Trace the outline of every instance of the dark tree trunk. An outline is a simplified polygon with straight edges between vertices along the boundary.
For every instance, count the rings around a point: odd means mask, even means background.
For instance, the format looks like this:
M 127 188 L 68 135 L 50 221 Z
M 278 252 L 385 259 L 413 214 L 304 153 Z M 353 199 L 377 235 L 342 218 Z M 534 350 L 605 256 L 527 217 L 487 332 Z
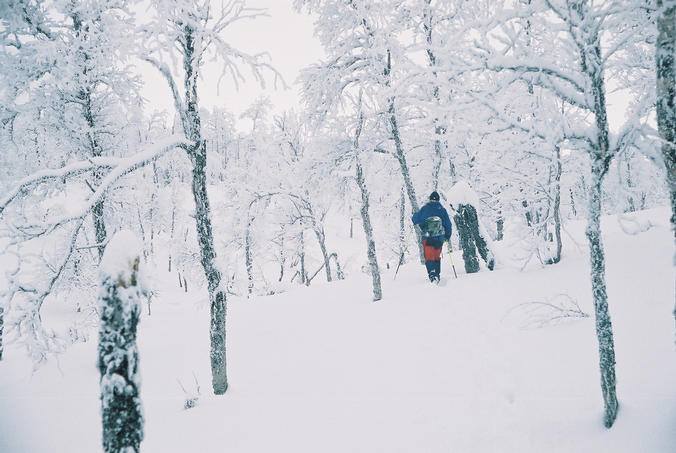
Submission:
M 656 43 L 657 97 L 657 112 L 658 130 L 662 139 L 662 144 L 661 148 L 666 170 L 667 183 L 670 194 L 672 216 L 670 220 L 676 244 L 676 107 L 675 103 L 676 93 L 676 68 L 674 64 L 674 55 L 676 51 L 676 0 L 657 0 L 658 8 L 663 8 L 657 20 L 658 36 Z M 676 265 L 676 252 L 674 252 L 673 264 Z M 676 305 L 673 315 L 676 319 Z
M 139 452 L 143 434 L 143 417 L 139 391 L 138 350 L 136 343 L 136 333 L 141 310 L 141 292 L 137 280 L 138 267 L 140 259 L 137 253 L 135 260 L 129 262 L 129 269 L 116 269 L 103 277 L 101 282 L 99 306 L 100 316 L 100 326 L 98 348 L 98 366 L 100 377 L 103 450 L 107 453 L 117 453 L 122 451 Z
M 630 156 L 626 156 L 626 181 L 627 187 L 630 193 L 627 199 L 627 207 L 624 212 L 635 212 L 637 208 L 636 207 L 636 203 L 633 196 L 632 191 L 634 188 L 634 184 L 632 174 L 631 160 Z M 621 168 L 617 171 L 621 172 Z
M 310 280 L 308 278 L 307 272 L 305 264 L 305 249 L 304 232 L 305 231 L 301 230 L 300 235 L 300 254 L 299 252 L 300 265 L 301 283 L 307 286 L 311 285 L 310 284 Z
M 170 232 L 170 242 L 173 247 L 174 240 L 173 242 L 174 237 L 175 225 L 175 214 L 176 210 L 175 203 L 172 207 L 171 225 Z M 172 272 L 172 262 L 171 247 L 168 259 L 168 272 Z
M 411 178 L 404 151 L 398 124 L 395 107 L 395 98 L 389 99 L 389 121 L 391 126 L 392 138 L 395 144 L 395 154 L 400 166 L 405 189 L 408 196 L 411 207 L 413 213 L 417 212 L 420 208 L 417 201 L 413 184 Z M 421 232 L 420 228 L 416 226 L 415 228 L 421 263 L 425 263 Z M 391 57 L 388 49 L 387 56 L 387 64 L 384 76 L 389 77 L 391 70 Z
M 617 416 L 618 404 L 616 393 L 615 358 L 612 326 L 608 309 L 608 301 L 605 282 L 605 260 L 601 237 L 600 222 L 603 178 L 607 172 L 612 158 L 610 151 L 604 81 L 602 69 L 600 40 L 598 35 L 591 35 L 590 40 L 591 45 L 580 50 L 582 71 L 589 77 L 592 98 L 594 102 L 594 113 L 597 131 L 597 145 L 591 151 L 592 180 L 589 189 L 589 207 L 587 233 L 590 251 L 592 290 L 595 307 L 596 331 L 598 341 L 602 392 L 604 403 L 604 424 L 606 428 L 611 428 Z
M 332 281 L 332 277 L 330 263 L 329 255 L 327 251 L 326 245 L 325 234 L 322 227 L 318 225 L 314 225 L 314 229 L 315 235 L 318 241 L 323 258 L 327 281 L 330 282 Z
M 504 236 L 504 219 L 502 216 L 502 212 L 498 212 L 498 218 L 496 222 L 496 241 L 500 241 L 503 240 Z
M 676 68 L 674 64 L 674 55 L 676 51 L 676 0 L 658 0 L 657 5 L 662 10 L 657 20 L 658 34 L 656 45 L 657 95 L 657 114 L 658 128 L 662 141 L 661 149 L 666 169 L 667 183 L 670 194 L 672 215 L 671 222 L 674 238 L 676 243 L 676 111 L 675 107 L 676 89 Z
M 560 156 L 560 149 L 557 145 L 556 150 L 556 156 L 554 180 L 554 198 L 553 213 L 555 233 L 556 248 L 555 255 L 547 261 L 547 264 L 555 264 L 560 262 L 562 249 L 561 228 L 560 207 L 561 197 L 560 184 L 562 172 L 562 166 Z
M 476 248 L 473 237 L 469 230 L 469 227 L 466 222 L 463 215 L 459 212 L 454 218 L 458 230 L 459 240 L 459 246 L 462 250 L 462 254 L 465 267 L 466 273 L 475 273 L 479 271 L 479 264 L 476 252 Z
M 446 138 L 446 128 L 441 126 L 439 118 L 435 117 L 433 122 L 435 131 L 434 149 L 435 153 L 432 177 L 433 183 L 433 190 L 437 192 L 439 185 L 439 179 L 442 162 L 445 154 L 442 149 L 446 150 L 448 146 Z M 436 83 L 437 73 L 436 68 L 438 63 L 433 47 L 433 34 L 434 30 L 433 21 L 433 11 L 431 7 L 431 0 L 425 0 L 425 5 L 423 26 L 426 40 L 426 50 L 429 64 L 433 71 L 433 75 Z M 438 106 L 440 103 L 440 89 L 438 85 L 433 86 L 433 95 Z
M 604 424 L 607 428 L 611 427 L 617 415 L 618 405 L 616 394 L 615 360 L 614 343 L 611 320 L 608 309 L 608 300 L 605 281 L 605 264 L 604 253 L 601 238 L 600 222 L 601 204 L 601 180 L 597 175 L 592 182 L 590 189 L 590 205 L 589 221 L 586 234 L 588 239 L 590 252 L 592 291 L 595 308 L 596 330 L 599 346 L 599 354 L 602 391 L 605 409 Z
M 407 248 L 406 241 L 406 220 L 405 197 L 405 193 L 403 185 L 401 189 L 401 194 L 399 206 L 399 212 L 400 216 L 399 221 L 399 260 L 398 264 L 399 266 L 404 263 L 405 257 L 405 253 Z
M 395 112 L 394 100 L 391 100 L 390 105 L 390 122 L 392 129 L 393 139 L 395 143 L 396 156 L 400 166 L 404 183 L 411 207 L 413 213 L 417 212 L 420 208 L 417 202 L 415 192 L 410 175 L 409 169 L 406 160 L 401 140 Z M 422 241 L 421 231 L 419 227 L 415 226 L 416 236 L 419 249 L 419 254 L 421 262 L 424 263 L 424 251 Z
M 533 221 L 533 215 L 529 208 L 529 205 L 527 200 L 523 200 L 522 202 L 522 206 L 523 206 L 525 210 L 524 213 L 527 223 L 527 227 L 532 227 L 534 222 Z
M 95 124 L 94 116 L 92 110 L 92 103 L 90 91 L 88 87 L 82 94 L 85 109 L 84 112 L 85 119 L 89 128 L 88 137 L 90 152 L 93 157 L 100 157 L 102 153 L 100 146 L 96 137 L 94 136 Z M 98 246 L 99 253 L 99 260 L 103 256 L 107 234 L 104 217 L 104 200 L 102 199 L 93 205 L 92 216 L 95 229 L 95 233 L 97 244 L 102 244 Z M 101 180 L 101 174 L 95 171 L 93 175 L 94 186 L 99 187 Z
M 92 157 L 100 157 L 103 153 L 98 139 L 96 135 L 97 123 L 93 108 L 92 92 L 94 87 L 88 84 L 80 87 L 78 97 L 83 109 L 82 114 L 89 130 L 86 132 L 87 146 Z M 105 248 L 104 244 L 107 236 L 104 218 L 104 200 L 102 199 L 93 205 L 92 216 L 97 244 L 102 244 L 98 246 L 99 255 L 99 260 L 102 258 Z M 82 66 L 82 74 L 87 81 L 89 68 L 88 63 L 91 57 L 80 47 L 78 52 Z M 74 30 L 79 37 L 82 32 L 83 23 L 79 13 L 73 12 L 71 17 L 73 21 Z M 95 188 L 99 186 L 101 181 L 101 173 L 96 170 L 93 174 L 93 182 Z
M 340 280 L 344 280 L 345 276 L 340 265 L 340 264 L 337 253 L 335 252 L 329 256 L 329 259 L 333 259 L 335 263 L 336 271 L 336 277 Z
M 210 206 L 207 194 L 206 175 L 206 148 L 203 141 L 200 145 L 191 155 L 193 161 L 192 184 L 192 189 L 196 206 L 195 215 L 198 242 L 200 247 L 201 263 L 204 269 L 207 282 L 210 304 L 210 329 L 211 349 L 210 354 L 212 373 L 213 392 L 217 395 L 224 394 L 228 386 L 226 370 L 226 332 L 225 328 L 226 316 L 226 295 L 221 286 L 221 275 L 216 267 L 215 260 L 216 256 L 214 245 L 211 223 Z M 186 289 L 188 284 L 184 282 Z
M 278 280 L 280 282 L 282 281 L 284 276 L 285 270 L 286 261 L 285 240 L 284 242 L 285 234 L 285 228 L 282 224 L 280 236 L 280 274 Z
M 103 199 L 94 205 L 92 211 L 92 216 L 94 224 L 96 240 L 97 244 L 101 244 L 105 243 L 107 235 L 104 218 L 104 204 Z M 99 260 L 103 255 L 103 251 L 104 247 L 102 244 L 99 248 Z M 99 178 L 95 177 L 95 181 L 99 181 Z
M 247 216 L 247 223 L 245 233 L 245 264 L 247 275 L 247 298 L 252 294 L 254 286 L 253 265 L 252 251 L 252 247 L 251 230 L 253 222 L 253 219 L 249 212 Z
M 359 140 L 363 124 L 363 116 L 360 110 L 358 127 L 355 134 L 354 147 L 355 156 L 356 178 L 357 184 L 360 190 L 362 202 L 360 209 L 367 245 L 367 255 L 372 278 L 373 292 L 373 301 L 378 301 L 382 299 L 382 295 L 381 278 L 377 258 L 375 242 L 369 212 L 369 193 L 365 182 L 363 170 L 359 157 Z
M 0 306 L 0 360 L 2 360 L 3 352 L 3 339 L 4 319 L 4 308 Z
M 206 170 L 207 157 L 206 145 L 201 135 L 201 121 L 199 113 L 197 91 L 197 75 L 195 71 L 199 64 L 195 59 L 195 45 L 191 25 L 186 25 L 184 29 L 185 46 L 184 53 L 184 77 L 186 97 L 186 122 L 184 126 L 187 137 L 196 144 L 188 152 L 192 165 L 192 190 L 195 202 L 195 217 L 198 243 L 200 248 L 201 262 L 206 278 L 210 303 L 210 355 L 213 391 L 217 395 L 224 394 L 228 386 L 226 370 L 226 295 L 221 285 L 221 274 L 216 266 L 215 260 L 216 256 L 211 224 L 211 214 L 207 191 Z
M 485 261 L 489 270 L 493 270 L 494 266 L 494 258 L 493 254 L 488 247 L 487 241 L 480 232 L 477 213 L 475 208 L 471 205 L 460 204 L 454 218 L 457 227 L 460 240 L 460 246 L 463 251 L 463 259 L 465 263 L 465 269 L 467 273 L 474 273 L 479 271 L 479 263 L 477 255 L 477 249 L 482 259 Z

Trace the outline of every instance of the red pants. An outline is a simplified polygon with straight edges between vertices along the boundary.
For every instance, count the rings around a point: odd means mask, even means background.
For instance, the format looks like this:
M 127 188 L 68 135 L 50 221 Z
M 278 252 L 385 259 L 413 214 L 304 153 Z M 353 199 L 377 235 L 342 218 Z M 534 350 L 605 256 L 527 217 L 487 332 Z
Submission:
M 441 261 L 441 256 L 443 241 L 439 247 L 440 248 L 436 248 L 431 245 L 427 245 L 428 238 L 424 238 L 422 242 L 424 247 L 424 255 L 426 261 Z

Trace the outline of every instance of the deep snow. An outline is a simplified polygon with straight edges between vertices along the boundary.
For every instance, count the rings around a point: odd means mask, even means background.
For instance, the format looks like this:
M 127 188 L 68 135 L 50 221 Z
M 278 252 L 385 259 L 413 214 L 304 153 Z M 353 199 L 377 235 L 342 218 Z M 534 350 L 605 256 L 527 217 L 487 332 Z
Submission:
M 676 448 L 676 365 L 673 249 L 667 210 L 661 209 L 638 214 L 655 226 L 634 236 L 623 232 L 615 216 L 603 220 L 610 311 L 615 332 L 620 413 L 612 429 L 603 428 L 597 351 L 583 223 L 568 223 L 562 263 L 544 268 L 533 263 L 523 271 L 510 263 L 511 242 L 495 243 L 500 264 L 497 271 L 466 275 L 456 252 L 457 280 L 453 278 L 446 254 L 442 266 L 445 286 L 428 284 L 423 267 L 413 262 L 402 266 L 395 282 L 392 269 L 383 275 L 383 301 L 371 303 L 370 278 L 365 274 L 329 284 L 316 279 L 311 288 L 296 288 L 283 294 L 249 300 L 230 298 L 228 308 L 228 367 L 230 387 L 224 397 L 211 395 L 208 339 L 209 313 L 205 291 L 184 292 L 176 286 L 175 275 L 156 270 L 155 280 L 162 283 L 149 317 L 145 311 L 139 327 L 141 386 L 146 422 L 143 452 L 614 452 L 674 452 Z M 35 373 L 19 348 L 9 345 L 0 364 L 0 452 L 99 452 L 101 431 L 95 333 L 88 342 L 77 344 Z M 537 322 L 549 318 L 527 302 L 572 302 L 591 316 L 536 328 Z M 194 373 L 202 391 L 196 408 L 183 410 L 184 402 L 195 391 Z M 58 307 L 45 307 L 44 316 L 58 316 Z

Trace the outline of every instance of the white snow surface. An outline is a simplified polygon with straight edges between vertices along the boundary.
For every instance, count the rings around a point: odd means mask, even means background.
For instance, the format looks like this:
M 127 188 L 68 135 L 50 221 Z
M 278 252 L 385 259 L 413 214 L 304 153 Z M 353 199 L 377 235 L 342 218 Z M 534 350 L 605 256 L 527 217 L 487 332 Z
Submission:
M 120 230 L 110 240 L 105 248 L 104 254 L 99 267 L 100 280 L 102 281 L 109 276 L 116 277 L 120 276 L 125 281 L 129 281 L 133 266 L 135 260 L 139 259 L 142 254 L 143 244 L 136 234 L 128 230 Z
M 676 369 L 673 246 L 666 208 L 637 214 L 641 221 L 649 220 L 653 227 L 635 235 L 626 235 L 613 217 L 603 219 L 609 302 L 615 336 L 620 411 L 615 425 L 607 431 L 602 424 L 602 403 L 584 222 L 569 222 L 562 263 L 546 267 L 531 265 L 523 271 L 503 263 L 496 271 L 464 274 L 459 253 L 454 254 L 459 279 L 453 279 L 446 254 L 442 263 L 443 286 L 428 284 L 423 267 L 414 261 L 402 266 L 395 281 L 392 269 L 383 274 L 383 301 L 371 303 L 370 278 L 364 274 L 334 283 L 317 283 L 276 296 L 228 300 L 228 367 L 230 387 L 225 395 L 216 397 L 210 391 L 209 342 L 209 312 L 204 289 L 183 293 L 163 264 L 155 272 L 156 292 L 150 317 L 145 311 L 139 330 L 140 371 L 144 384 L 141 391 L 146 422 L 142 452 L 520 452 L 614 452 L 673 452 L 676 445 Z M 87 342 L 78 344 L 31 375 L 32 365 L 17 346 L 9 345 L 0 364 L 0 452 L 100 452 L 101 424 L 95 335 Z M 554 315 L 528 302 L 575 303 L 592 317 L 561 319 L 567 322 L 547 323 Z M 202 392 L 195 408 L 183 410 L 186 398 L 196 393 L 194 373 Z M 43 316 L 59 316 L 59 308 L 45 306 Z M 498 254 L 509 256 L 507 248 Z
M 454 184 L 451 189 L 447 191 L 446 196 L 447 200 L 456 210 L 460 204 L 471 205 L 478 209 L 480 205 L 479 198 L 477 194 L 466 181 L 461 180 Z

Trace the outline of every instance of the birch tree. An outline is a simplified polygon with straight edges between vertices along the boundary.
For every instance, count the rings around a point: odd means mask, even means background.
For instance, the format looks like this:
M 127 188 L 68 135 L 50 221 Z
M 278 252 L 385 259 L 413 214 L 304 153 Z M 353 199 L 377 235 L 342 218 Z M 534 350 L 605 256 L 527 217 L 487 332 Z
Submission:
M 527 56 L 512 53 L 515 43 L 519 42 L 519 31 L 506 25 L 495 25 L 501 30 L 500 40 L 505 46 L 498 52 L 487 50 L 491 46 L 485 41 L 485 67 L 497 72 L 507 71 L 515 76 L 513 80 L 523 81 L 548 91 L 570 107 L 562 137 L 568 146 L 586 151 L 589 158 L 591 180 L 588 185 L 588 221 L 586 233 L 590 256 L 592 293 L 594 302 L 599 355 L 602 393 L 604 404 L 604 425 L 609 428 L 613 425 L 617 415 L 618 405 L 616 393 L 615 352 L 605 279 L 605 257 L 601 238 L 600 219 L 602 212 L 602 184 L 614 157 L 634 145 L 643 128 L 640 119 L 645 117 L 650 102 L 637 103 L 618 135 L 611 138 L 608 121 L 606 94 L 606 78 L 610 68 L 632 41 L 633 33 L 620 25 L 639 10 L 630 2 L 614 2 L 598 4 L 584 0 L 544 0 L 523 8 L 516 16 L 529 15 L 539 28 L 532 34 L 542 42 L 547 39 L 558 44 L 556 49 L 547 48 L 547 55 Z M 508 22 L 504 10 L 495 15 L 496 24 Z M 602 36 L 608 37 L 609 42 L 602 47 Z
M 2 304 L 8 317 L 7 332 L 20 337 L 36 364 L 44 361 L 47 353 L 62 349 L 67 340 L 41 328 L 40 307 L 59 290 L 67 292 L 82 291 L 84 295 L 93 287 L 92 280 L 106 237 L 104 202 L 111 186 L 103 179 L 122 162 L 112 158 L 127 154 L 125 129 L 137 112 L 136 80 L 126 65 L 135 45 L 130 20 L 129 4 L 125 1 L 92 0 L 80 2 L 43 2 L 13 1 L 0 6 L 2 25 L 0 62 L 7 70 L 1 72 L 3 106 L 2 110 L 3 142 L 14 150 L 6 156 L 13 161 L 3 173 L 11 185 L 0 202 L 5 257 L 11 257 L 7 288 L 3 292 Z M 60 197 L 70 197 L 74 201 L 95 200 L 94 204 L 70 217 Z M 74 281 L 89 280 L 89 288 L 75 288 Z M 87 252 L 98 249 L 98 258 Z M 90 192 L 92 196 L 82 196 L 82 189 Z M 90 228 L 94 230 L 93 239 L 89 238 Z M 78 159 L 93 159 L 86 164 Z M 33 172 L 46 167 L 58 168 Z
M 210 326 L 212 382 L 214 394 L 224 394 L 228 387 L 226 368 L 226 294 L 222 284 L 222 273 L 218 268 L 212 230 L 211 209 L 207 192 L 206 169 L 207 162 L 206 145 L 202 130 L 198 91 L 198 85 L 208 58 L 216 58 L 220 63 L 222 76 L 231 75 L 237 83 L 243 77 L 239 68 L 241 64 L 247 66 L 256 80 L 263 83 L 262 70 L 271 68 L 262 55 L 253 56 L 238 51 L 228 44 L 222 36 L 223 31 L 233 23 L 258 17 L 262 11 L 248 8 L 243 0 L 233 0 L 214 3 L 208 0 L 171 2 L 160 0 L 155 2 L 156 16 L 153 22 L 145 28 L 148 39 L 148 52 L 145 60 L 160 72 L 169 85 L 184 134 L 194 145 L 185 149 L 192 166 L 192 190 L 195 203 L 195 219 L 202 266 L 206 277 L 210 304 Z M 167 62 L 177 63 L 173 68 Z
M 397 39 L 404 27 L 397 14 L 404 2 L 397 0 L 375 3 L 358 0 L 296 0 L 296 6 L 319 14 L 317 25 L 317 34 L 328 55 L 326 62 L 308 68 L 301 77 L 303 82 L 305 99 L 310 110 L 316 112 L 316 117 L 321 119 L 351 96 L 355 98 L 359 90 L 363 90 L 364 97 L 378 104 L 378 119 L 384 135 L 393 147 L 391 155 L 396 159 L 412 211 L 417 212 L 420 207 L 417 199 L 413 180 L 407 158 L 406 146 L 403 135 L 402 111 L 409 107 L 406 101 L 399 101 L 398 95 L 403 93 L 408 86 L 400 82 L 399 75 L 405 74 L 410 65 L 406 53 Z M 417 229 L 419 255 L 424 263 L 419 229 Z

